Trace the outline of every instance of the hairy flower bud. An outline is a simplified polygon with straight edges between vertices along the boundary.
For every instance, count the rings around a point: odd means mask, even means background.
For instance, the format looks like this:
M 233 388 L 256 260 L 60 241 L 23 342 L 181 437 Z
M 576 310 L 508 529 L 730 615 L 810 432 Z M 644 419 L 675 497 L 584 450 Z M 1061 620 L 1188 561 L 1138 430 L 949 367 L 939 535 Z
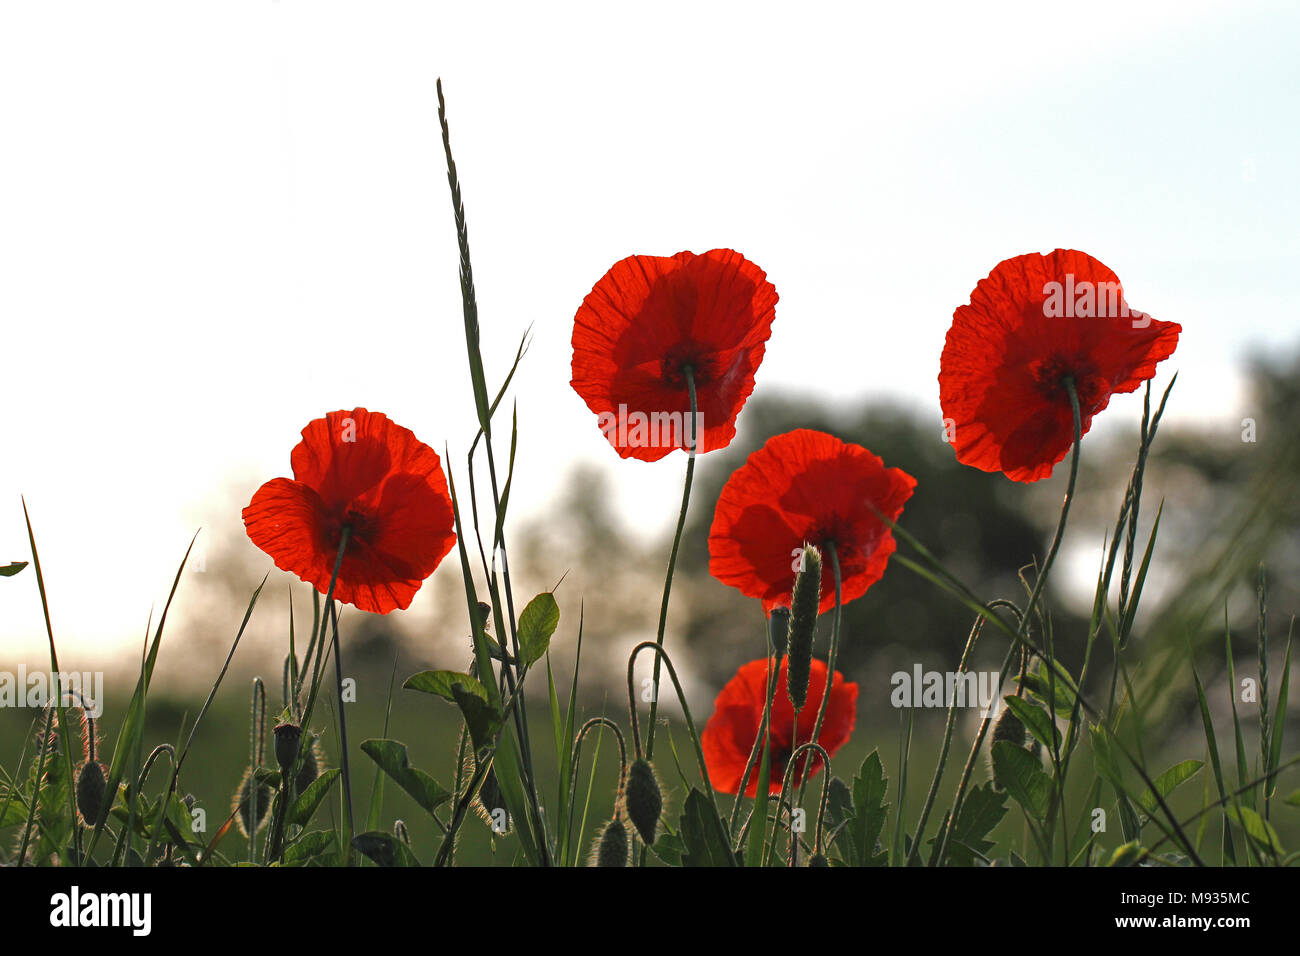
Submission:
M 593 848 L 592 865 L 599 867 L 627 867 L 629 854 L 629 841 L 627 831 L 621 820 L 616 817 L 607 824 Z
M 653 767 L 645 758 L 638 758 L 629 768 L 625 794 L 625 806 L 627 815 L 646 845 L 654 845 L 657 826 L 663 807 L 661 792 Z
M 104 766 L 95 760 L 83 764 L 78 773 L 76 781 L 76 803 L 84 825 L 92 827 L 98 823 L 104 808 L 107 780 Z

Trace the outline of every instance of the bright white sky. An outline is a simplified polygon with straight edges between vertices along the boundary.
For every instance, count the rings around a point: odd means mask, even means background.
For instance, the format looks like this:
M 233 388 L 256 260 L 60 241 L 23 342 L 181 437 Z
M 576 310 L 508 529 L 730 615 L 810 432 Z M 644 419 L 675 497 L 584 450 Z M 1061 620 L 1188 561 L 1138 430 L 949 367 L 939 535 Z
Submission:
M 936 373 L 951 312 L 1000 258 L 1064 245 L 1092 252 L 1119 273 L 1132 306 L 1185 326 L 1169 370 L 1183 373 L 1170 418 L 1234 427 L 1246 411 L 1238 368 L 1247 353 L 1297 344 L 1300 16 L 1292 5 L 1225 3 L 956 4 L 938 9 L 902 4 L 380 4 L 224 2 L 0 4 L 0 373 L 6 410 L 0 453 L 0 562 L 28 558 L 19 493 L 32 508 L 62 643 L 87 649 L 142 632 L 149 605 L 161 602 L 194 527 L 239 528 L 238 509 L 213 514 L 213 500 L 233 483 L 244 501 L 262 480 L 288 473 L 290 450 L 308 419 L 357 403 L 385 411 L 460 464 L 474 427 L 462 336 L 453 228 L 435 116 L 434 77 L 443 77 L 467 206 L 489 377 L 499 381 L 526 325 L 534 324 L 534 346 L 517 378 L 522 431 L 514 507 L 527 514 L 551 500 L 569 462 L 598 462 L 616 479 L 628 522 L 655 532 L 674 518 L 683 460 L 619 461 L 568 384 L 572 315 L 590 286 L 619 257 L 733 246 L 766 269 L 782 297 L 758 389 L 798 390 L 843 403 L 871 395 L 904 398 L 938 417 Z M 6 654 L 40 648 L 44 639 L 33 574 L 0 582 L 0 642 Z M 1099 425 L 1133 422 L 1132 400 L 1115 403 Z

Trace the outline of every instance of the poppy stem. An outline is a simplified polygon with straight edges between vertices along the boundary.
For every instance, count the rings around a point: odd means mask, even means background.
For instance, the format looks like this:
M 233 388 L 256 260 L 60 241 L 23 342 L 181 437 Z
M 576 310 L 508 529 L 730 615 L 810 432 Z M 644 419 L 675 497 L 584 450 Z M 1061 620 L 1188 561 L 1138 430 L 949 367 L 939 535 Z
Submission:
M 773 656 L 769 646 L 769 667 L 767 696 L 761 724 L 748 758 L 746 766 L 739 783 L 736 798 L 729 820 L 729 832 L 734 835 L 740 811 L 750 778 L 758 761 L 761 749 L 767 746 L 771 715 L 779 679 L 781 664 L 785 655 L 779 652 Z M 761 802 L 760 796 L 756 791 L 755 798 L 756 802 Z
M 320 630 L 318 638 L 313 627 L 313 641 L 318 647 L 311 688 L 306 707 L 302 713 L 301 725 L 304 729 L 308 727 L 314 708 L 322 677 L 325 654 L 325 641 L 331 615 L 324 611 L 320 616 Z M 330 581 L 325 597 L 325 608 L 333 608 L 334 594 L 351 530 L 346 523 L 341 530 L 339 546 Z M 287 813 L 287 800 L 280 804 L 270 842 L 271 848 L 268 858 L 281 856 L 284 849 L 284 830 Z M 297 755 L 290 770 L 291 781 L 295 779 L 312 744 L 311 734 L 304 731 Z M 350 781 L 348 771 L 346 745 L 341 747 L 341 764 L 347 803 L 347 821 L 350 832 L 352 822 L 351 813 Z M 345 851 L 347 861 L 351 862 L 351 833 L 349 832 Z M 335 638 L 334 647 L 337 669 L 337 622 L 335 622 Z M 340 729 L 343 721 L 340 678 Z
M 1068 392 L 1072 408 L 1074 437 L 1068 482 L 1057 527 L 1041 572 L 1038 574 L 1019 628 L 1019 637 L 1027 635 L 1031 619 L 1042 593 L 1062 540 L 1075 491 L 1078 471 L 1081 437 L 1081 414 L 1077 390 L 1072 376 L 1067 376 L 1062 382 Z M 1054 671 L 1053 662 L 1049 659 L 1047 668 L 1049 681 L 1053 681 Z
M 656 645 L 663 650 L 667 615 L 676 562 L 689 506 L 699 436 L 696 429 L 698 414 L 696 389 L 693 368 L 687 364 L 682 370 L 688 388 L 690 413 L 689 423 L 683 430 L 689 434 L 688 460 L 681 505 L 668 565 L 657 630 Z M 653 755 L 657 716 L 658 695 L 660 682 L 661 655 L 656 654 L 653 671 L 653 695 L 651 700 L 646 745 L 646 760 L 652 759 Z

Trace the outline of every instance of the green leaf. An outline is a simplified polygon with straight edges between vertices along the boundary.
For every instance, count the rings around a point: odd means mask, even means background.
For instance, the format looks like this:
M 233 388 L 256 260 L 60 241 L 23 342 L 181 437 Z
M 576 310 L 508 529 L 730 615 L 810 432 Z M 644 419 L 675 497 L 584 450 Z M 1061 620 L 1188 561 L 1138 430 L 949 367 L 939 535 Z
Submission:
M 964 799 L 950 839 L 947 860 L 954 866 L 972 866 L 979 862 L 976 853 L 986 857 L 996 844 L 985 838 L 1001 821 L 1007 812 L 1006 794 L 995 789 L 990 782 L 971 789 Z M 937 835 L 929 841 L 933 845 L 939 840 Z
M 466 722 L 476 754 L 481 754 L 492 747 L 502 724 L 502 718 L 497 708 L 484 699 L 465 689 L 458 683 L 452 685 L 452 692 Z
M 403 685 L 404 689 L 411 689 L 439 696 L 451 703 L 458 703 L 452 688 L 457 685 L 486 701 L 490 699 L 487 690 L 477 678 L 466 673 L 447 670 L 431 670 L 418 673 L 407 679 Z
M 369 831 L 355 836 L 352 841 L 352 846 L 381 867 L 419 867 L 420 863 L 406 844 L 391 834 L 381 831 Z
M 1050 681 L 1045 664 L 1040 659 L 1036 668 L 1025 675 L 1025 687 L 1045 705 L 1052 697 L 1055 702 L 1055 711 L 1059 714 L 1064 713 L 1068 714 L 1073 712 L 1077 686 L 1073 680 L 1059 663 Z
M 1284 802 L 1289 805 L 1300 807 L 1300 788 L 1286 798 Z
M 686 851 L 680 835 L 674 833 L 662 832 L 656 837 L 656 841 L 650 848 L 651 852 L 663 862 L 674 867 L 679 867 L 683 865 L 683 857 Z
M 1166 797 L 1178 786 L 1196 774 L 1204 765 L 1204 761 L 1188 759 L 1174 765 L 1154 780 L 1155 792 L 1150 789 L 1145 790 L 1139 798 L 1139 805 L 1148 814 L 1154 813 L 1158 806 L 1157 794 L 1162 799 Z
M 333 865 L 337 856 L 335 837 L 331 831 L 317 830 L 305 833 L 286 849 L 284 859 L 284 866 L 306 866 L 313 865 L 326 866 Z
M 854 866 L 879 866 L 886 862 L 887 854 L 878 850 L 877 843 L 888 813 L 889 805 L 883 803 L 889 786 L 877 751 L 873 751 L 864 760 L 853 783 L 851 803 L 848 799 L 848 787 L 838 781 L 832 781 L 827 801 L 835 806 L 833 820 L 844 822 L 836 843 L 847 864 Z
M 1043 770 L 1040 760 L 1024 749 L 1008 741 L 998 741 L 993 744 L 992 753 L 995 779 L 1022 808 L 1034 819 L 1041 820 L 1046 816 L 1051 785 L 1050 779 Z
M 1060 731 L 1053 723 L 1050 715 L 1041 707 L 1019 697 L 1008 696 L 1003 699 L 1006 705 L 1021 721 L 1032 736 L 1051 752 L 1061 741 Z
M 319 776 L 295 799 L 288 812 L 288 823 L 305 827 L 341 772 L 335 767 L 326 771 Z
M 27 567 L 29 562 L 23 561 L 9 563 L 11 564 L 0 566 L 0 577 L 10 577 L 17 574 Z
M 526 666 L 530 666 L 546 654 L 550 640 L 558 626 L 560 614 L 557 602 L 551 592 L 542 592 L 534 597 L 523 610 L 519 618 L 518 635 L 520 650 Z
M 428 774 L 410 765 L 406 745 L 396 740 L 380 739 L 369 739 L 362 742 L 361 749 L 392 779 L 425 810 L 432 814 L 437 807 L 451 798 L 452 794 L 441 786 Z M 318 780 L 304 793 L 304 797 L 322 781 Z
M 1227 816 L 1243 828 L 1246 834 L 1262 848 L 1270 852 L 1277 853 L 1281 852 L 1282 846 L 1277 834 L 1272 825 L 1253 809 L 1234 806 L 1225 809 Z
M 1136 841 L 1131 841 L 1120 846 L 1114 852 L 1106 865 L 1110 867 L 1126 867 L 1135 865 L 1147 856 L 1147 850 Z
M 732 867 L 739 865 L 735 854 L 731 849 L 725 825 L 712 805 L 700 791 L 692 787 L 686 799 L 680 822 L 680 835 L 683 847 L 682 866 L 695 866 Z

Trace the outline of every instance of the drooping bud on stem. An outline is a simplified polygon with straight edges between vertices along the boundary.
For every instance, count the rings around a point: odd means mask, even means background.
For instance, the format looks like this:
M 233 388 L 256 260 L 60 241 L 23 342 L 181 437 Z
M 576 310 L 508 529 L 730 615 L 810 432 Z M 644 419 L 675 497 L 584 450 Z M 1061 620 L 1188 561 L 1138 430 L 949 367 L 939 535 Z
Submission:
M 83 764 L 78 773 L 76 781 L 76 800 L 78 811 L 85 826 L 92 827 L 98 824 L 105 802 L 107 781 L 104 765 L 92 760 Z
M 821 596 L 822 562 L 820 551 L 812 545 L 806 545 L 801 556 L 801 566 L 795 580 L 791 605 L 788 638 L 788 693 L 795 710 L 800 712 L 806 703 L 810 676 L 813 642 Z
M 999 742 L 1007 742 L 1019 747 L 1024 747 L 1026 743 L 1027 733 L 1026 727 L 1016 713 L 1004 703 L 1003 709 L 994 725 L 992 737 L 989 746 L 990 773 L 993 779 L 994 789 L 1003 790 L 1002 782 L 997 779 L 996 766 L 993 762 L 993 746 Z
M 627 867 L 629 852 L 629 841 L 626 828 L 620 818 L 614 817 L 605 827 L 593 849 L 592 864 L 597 867 Z
M 647 846 L 654 845 L 657 827 L 663 808 L 661 790 L 652 766 L 645 758 L 638 758 L 629 767 L 625 796 L 625 806 L 628 817 Z

